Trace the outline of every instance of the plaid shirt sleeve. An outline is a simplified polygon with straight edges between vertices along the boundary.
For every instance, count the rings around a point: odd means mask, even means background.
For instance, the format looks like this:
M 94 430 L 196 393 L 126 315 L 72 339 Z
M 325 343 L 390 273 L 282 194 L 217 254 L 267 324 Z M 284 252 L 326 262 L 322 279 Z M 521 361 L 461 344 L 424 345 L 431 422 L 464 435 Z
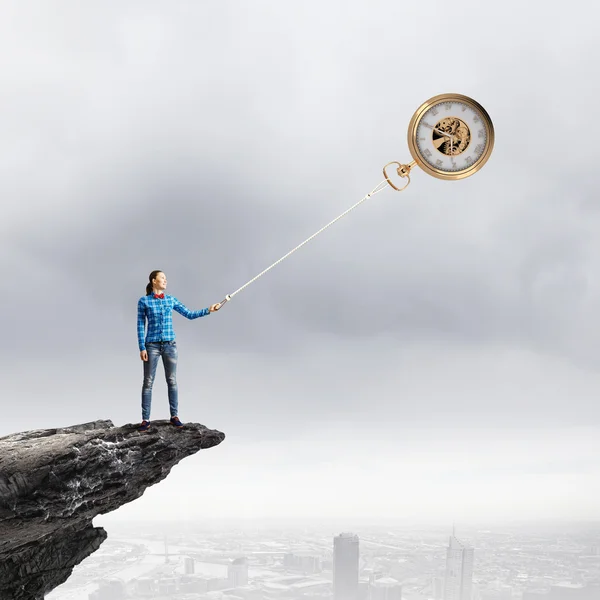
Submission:
M 138 344 L 140 352 L 145 350 L 145 328 L 146 308 L 142 298 L 138 301 L 137 316 L 137 324 Z
M 209 308 L 205 308 L 197 311 L 192 311 L 188 308 L 176 298 L 173 298 L 173 309 L 185 317 L 189 319 L 194 319 L 205 316 L 210 314 Z

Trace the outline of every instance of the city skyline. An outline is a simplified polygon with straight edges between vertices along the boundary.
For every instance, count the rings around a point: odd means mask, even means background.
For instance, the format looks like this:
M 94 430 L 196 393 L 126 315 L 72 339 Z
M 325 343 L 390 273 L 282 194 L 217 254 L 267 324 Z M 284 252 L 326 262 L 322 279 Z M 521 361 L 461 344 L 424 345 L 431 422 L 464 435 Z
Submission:
M 583 531 L 572 524 L 562 529 L 548 528 L 543 530 L 533 524 L 517 530 L 498 529 L 472 532 L 465 539 L 460 532 L 428 527 L 412 531 L 390 527 L 383 529 L 366 527 L 359 532 L 333 532 L 315 525 L 310 530 L 293 527 L 262 532 L 227 528 L 201 533 L 189 527 L 181 530 L 156 528 L 130 529 L 137 534 L 134 539 L 125 529 L 102 550 L 77 567 L 72 580 L 50 595 L 49 600 L 116 600 L 118 596 L 105 596 L 119 588 L 133 598 L 146 591 L 162 589 L 172 599 L 208 598 L 219 591 L 228 591 L 228 595 L 277 599 L 283 595 L 293 600 L 308 597 L 335 600 L 335 577 L 336 549 L 342 548 L 338 557 L 347 577 L 345 592 L 358 592 L 353 600 L 451 600 L 448 593 L 440 595 L 439 582 L 453 565 L 463 566 L 464 558 L 448 550 L 476 549 L 477 557 L 472 570 L 472 594 L 467 600 L 594 600 L 600 587 L 600 527 Z M 101 587 L 96 596 L 84 599 L 76 590 L 92 578 Z M 235 568 L 241 575 L 241 579 L 231 573 Z

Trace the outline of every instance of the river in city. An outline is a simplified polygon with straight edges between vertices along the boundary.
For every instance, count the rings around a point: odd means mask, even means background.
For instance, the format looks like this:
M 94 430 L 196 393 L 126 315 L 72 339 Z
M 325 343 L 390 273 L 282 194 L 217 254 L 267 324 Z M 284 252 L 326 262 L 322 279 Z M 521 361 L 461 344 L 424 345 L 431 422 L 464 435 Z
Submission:
M 99 588 L 99 580 L 119 579 L 125 583 L 132 583 L 137 579 L 159 571 L 163 573 L 184 574 L 184 557 L 199 552 L 199 548 L 173 545 L 168 546 L 169 562 L 165 562 L 165 549 L 164 542 L 151 540 L 117 539 L 111 539 L 113 545 L 121 544 L 125 546 L 144 546 L 148 554 L 136 560 L 132 559 L 124 560 L 122 564 L 111 565 L 109 572 L 103 569 L 103 575 L 99 577 L 100 567 L 96 570 L 93 565 L 94 559 L 94 553 L 87 559 L 91 564 L 80 567 L 89 571 L 91 580 L 93 575 L 94 582 L 87 582 L 82 585 L 69 585 L 69 580 L 64 584 L 46 596 L 46 600 L 88 600 L 88 596 Z M 218 564 L 194 560 L 194 573 L 209 578 L 228 578 L 228 564 Z M 78 570 L 77 566 L 74 573 Z

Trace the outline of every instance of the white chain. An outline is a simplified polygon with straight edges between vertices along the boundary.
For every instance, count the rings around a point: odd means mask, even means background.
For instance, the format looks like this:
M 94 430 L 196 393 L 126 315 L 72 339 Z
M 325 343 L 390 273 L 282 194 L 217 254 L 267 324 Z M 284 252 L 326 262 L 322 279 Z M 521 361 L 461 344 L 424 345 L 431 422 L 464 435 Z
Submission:
M 333 220 L 282 257 L 234 292 L 226 296 L 224 302 L 229 300 L 245 288 L 278 264 L 319 234 L 370 197 L 378 193 L 387 187 L 388 181 L 385 179 L 379 184 L 375 188 L 359 201 Z

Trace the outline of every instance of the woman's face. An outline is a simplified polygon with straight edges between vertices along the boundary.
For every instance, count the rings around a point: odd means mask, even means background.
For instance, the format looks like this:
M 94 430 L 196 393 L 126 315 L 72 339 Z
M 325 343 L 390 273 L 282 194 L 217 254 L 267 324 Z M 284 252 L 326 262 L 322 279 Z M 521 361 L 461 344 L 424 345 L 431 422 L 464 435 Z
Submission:
M 155 288 L 161 290 L 165 290 L 167 286 L 167 280 L 165 274 L 161 272 L 161 273 L 156 274 L 158 275 L 153 279 L 153 284 Z

